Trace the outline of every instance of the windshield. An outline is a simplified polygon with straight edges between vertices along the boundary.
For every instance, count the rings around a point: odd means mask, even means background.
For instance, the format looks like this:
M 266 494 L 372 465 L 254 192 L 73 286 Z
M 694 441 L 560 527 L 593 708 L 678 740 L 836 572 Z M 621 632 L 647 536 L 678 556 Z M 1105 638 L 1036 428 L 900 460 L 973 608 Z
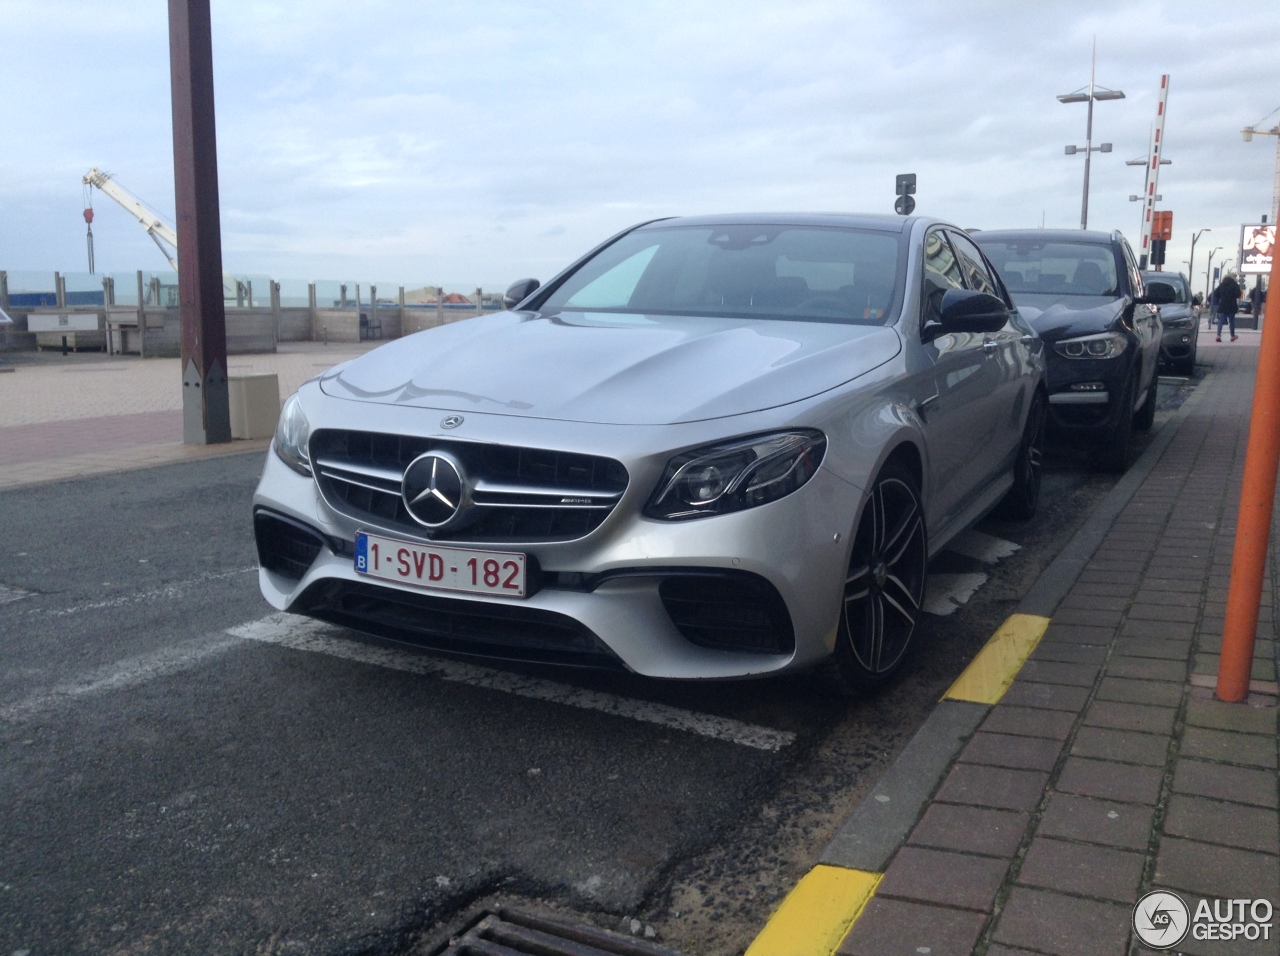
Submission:
M 1186 304 L 1188 300 L 1187 289 L 1184 279 L 1179 275 L 1164 273 L 1142 273 L 1148 295 L 1155 284 L 1164 284 L 1173 288 L 1175 293 L 1174 303 Z
M 1010 293 L 1014 295 L 1021 293 L 1059 295 L 1118 296 L 1118 285 L 1115 258 L 1110 245 L 1067 241 L 1051 241 L 1035 238 L 1021 238 L 1008 240 L 986 239 L 979 233 L 974 236 L 1002 276 Z
M 899 236 L 891 233 L 827 227 L 731 224 L 719 226 L 651 226 L 630 233 L 597 254 L 568 278 L 539 308 L 549 313 L 567 310 L 717 316 L 885 325 L 898 302 Z

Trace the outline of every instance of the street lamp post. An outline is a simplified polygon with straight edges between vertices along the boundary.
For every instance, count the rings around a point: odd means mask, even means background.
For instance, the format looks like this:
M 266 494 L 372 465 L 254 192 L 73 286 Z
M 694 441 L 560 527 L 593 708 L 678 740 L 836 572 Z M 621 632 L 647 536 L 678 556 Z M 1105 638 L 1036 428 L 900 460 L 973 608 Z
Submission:
M 1112 149 L 1112 143 L 1103 143 L 1096 147 L 1092 146 L 1093 101 L 1124 99 L 1124 92 L 1099 87 L 1095 85 L 1096 44 L 1095 40 L 1091 62 L 1091 73 L 1088 88 L 1074 92 L 1057 96 L 1058 100 L 1063 103 L 1087 102 L 1086 146 L 1082 148 L 1070 145 L 1065 148 L 1065 153 L 1069 156 L 1081 151 L 1085 153 L 1081 222 L 1081 229 L 1087 229 L 1087 225 L 1091 153 L 1095 151 L 1109 153 Z
M 1193 281 L 1194 271 L 1194 255 L 1196 243 L 1202 234 L 1207 231 L 1211 231 L 1211 227 L 1205 227 L 1194 234 L 1191 243 L 1191 250 L 1190 259 L 1188 263 L 1188 282 Z
M 1213 256 L 1223 247 L 1215 247 L 1208 255 L 1208 263 L 1206 271 L 1206 291 L 1205 296 L 1208 304 L 1211 292 L 1211 284 L 1212 262 Z

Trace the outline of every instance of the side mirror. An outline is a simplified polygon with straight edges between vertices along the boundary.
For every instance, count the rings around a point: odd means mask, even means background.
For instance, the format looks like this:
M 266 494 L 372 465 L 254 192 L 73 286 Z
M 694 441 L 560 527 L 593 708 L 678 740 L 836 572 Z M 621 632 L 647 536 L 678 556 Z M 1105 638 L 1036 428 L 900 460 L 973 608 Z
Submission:
M 1164 282 L 1153 281 L 1147 284 L 1146 295 L 1135 299 L 1135 304 L 1149 304 L 1160 305 L 1176 302 L 1177 292 L 1172 286 Z
M 503 305 L 505 309 L 513 309 L 540 287 L 539 279 L 527 278 L 516 281 L 508 288 L 503 297 Z
M 947 333 L 983 333 L 999 331 L 1008 322 L 1010 314 L 1006 304 L 999 298 L 991 294 L 970 290 L 948 289 L 944 294 L 939 305 L 938 320 L 926 323 L 924 333 L 927 341 Z

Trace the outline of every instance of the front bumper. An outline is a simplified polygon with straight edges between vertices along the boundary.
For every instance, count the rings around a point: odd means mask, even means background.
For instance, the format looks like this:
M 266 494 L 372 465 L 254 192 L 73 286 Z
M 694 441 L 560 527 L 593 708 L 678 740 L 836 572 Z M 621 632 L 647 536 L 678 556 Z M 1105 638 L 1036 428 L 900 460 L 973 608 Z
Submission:
M 1084 360 L 1066 358 L 1055 353 L 1050 344 L 1048 365 L 1049 379 L 1049 426 L 1060 438 L 1085 442 L 1101 440 L 1114 428 L 1119 417 L 1126 384 L 1132 372 L 1132 360 L 1128 354 L 1112 359 Z
M 526 552 L 537 585 L 526 599 L 438 592 L 360 575 L 354 568 L 354 536 L 359 524 L 330 508 L 313 481 L 290 470 L 271 453 L 254 499 L 255 529 L 260 555 L 259 585 L 269 604 L 384 637 L 456 653 L 619 668 L 659 678 L 727 678 L 760 675 L 810 666 L 832 653 L 839 614 L 838 599 L 848 562 L 849 532 L 859 499 L 858 490 L 823 467 L 798 491 L 770 504 L 730 514 L 687 521 L 656 521 L 639 515 L 654 476 L 637 475 L 612 515 L 594 532 L 573 541 L 494 544 L 493 549 Z

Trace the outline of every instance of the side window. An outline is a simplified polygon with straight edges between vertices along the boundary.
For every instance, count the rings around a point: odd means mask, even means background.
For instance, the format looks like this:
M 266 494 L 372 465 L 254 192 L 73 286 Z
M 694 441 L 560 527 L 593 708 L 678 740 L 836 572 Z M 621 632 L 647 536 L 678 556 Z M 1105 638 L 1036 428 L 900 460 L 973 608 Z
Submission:
M 1124 268 L 1128 278 L 1128 283 L 1131 289 L 1131 293 L 1135 298 L 1144 294 L 1144 284 L 1130 245 L 1122 239 L 1120 243 L 1124 261 Z
M 973 290 L 1001 297 L 999 285 L 989 271 L 986 263 L 976 245 L 966 236 L 951 231 L 950 236 L 959 258 L 968 287 Z
M 942 298 L 948 289 L 965 289 L 961 268 L 951 245 L 942 229 L 934 229 L 927 234 L 925 241 L 925 253 L 923 274 L 924 288 L 924 310 L 923 321 L 936 320 Z

